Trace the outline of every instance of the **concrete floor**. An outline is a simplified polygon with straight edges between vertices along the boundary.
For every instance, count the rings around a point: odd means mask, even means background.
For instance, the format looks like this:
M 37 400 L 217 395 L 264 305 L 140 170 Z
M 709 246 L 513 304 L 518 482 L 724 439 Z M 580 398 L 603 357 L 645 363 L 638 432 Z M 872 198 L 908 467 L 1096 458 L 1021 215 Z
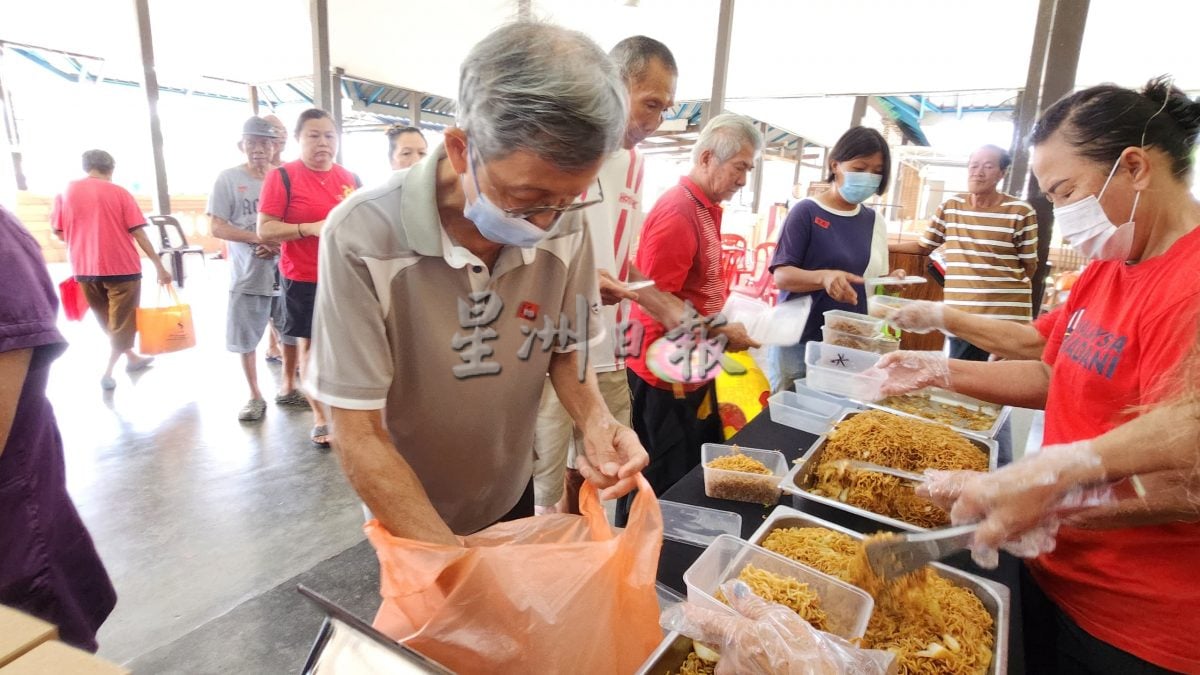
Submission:
M 118 663 L 133 663 L 137 672 L 222 672 L 201 666 L 207 655 L 191 651 L 189 659 L 138 668 L 136 658 L 171 645 L 215 619 L 363 541 L 362 512 L 333 455 L 310 445 L 311 412 L 269 406 L 261 423 L 241 424 L 235 415 L 248 396 L 237 357 L 224 350 L 224 320 L 228 269 L 223 261 L 191 261 L 184 299 L 192 304 L 199 345 L 192 350 L 160 356 L 152 368 L 131 378 L 118 365 L 117 390 L 105 394 L 98 384 L 107 350 L 106 340 L 91 317 L 80 323 L 62 322 L 61 328 L 72 346 L 53 368 L 49 392 L 64 438 L 70 491 L 91 531 L 119 594 L 117 607 L 99 633 L 100 654 Z M 300 661 L 321 620 L 311 613 L 298 617 L 293 643 L 282 648 L 291 664 L 298 644 Z M 242 667 L 223 672 L 284 672 L 283 662 L 271 663 L 272 653 L 245 656 Z M 260 362 L 260 382 L 268 401 L 277 387 L 280 368 Z M 357 597 L 353 589 L 328 588 L 338 574 L 307 583 L 332 597 Z M 227 657 L 230 649 L 213 640 L 191 646 Z M 369 546 L 363 545 L 355 558 L 368 571 L 374 563 Z M 154 303 L 154 282 L 143 284 L 143 305 Z M 64 266 L 50 266 L 55 282 L 68 275 Z M 358 602 L 357 612 L 370 612 L 372 601 Z M 367 597 L 375 595 L 376 582 L 366 582 Z M 272 619 L 287 625 L 291 617 L 285 614 Z
M 70 491 L 90 529 L 118 591 L 119 603 L 99 634 L 100 655 L 143 673 L 249 673 L 298 672 L 322 619 L 293 589 L 302 582 L 369 621 L 378 603 L 378 567 L 369 544 L 363 541 L 361 507 L 331 453 L 310 446 L 310 412 L 278 408 L 269 401 L 278 384 L 279 368 L 260 361 L 259 382 L 269 402 L 266 418 L 261 423 L 241 424 L 235 414 L 248 397 L 237 358 L 223 349 L 228 267 L 221 261 L 191 261 L 184 297 L 193 309 L 199 344 L 192 350 L 160 356 L 152 368 L 132 377 L 118 370 L 116 391 L 103 393 L 98 384 L 108 344 L 91 316 L 82 323 L 60 322 L 71 347 L 54 367 L 49 390 L 64 438 Z M 1028 434 L 1031 449 L 1040 443 L 1040 417 L 1021 410 L 1014 417 L 1015 451 L 1020 457 Z M 153 282 L 143 285 L 143 306 L 156 302 Z M 68 274 L 65 265 L 51 265 L 51 277 L 57 282 Z

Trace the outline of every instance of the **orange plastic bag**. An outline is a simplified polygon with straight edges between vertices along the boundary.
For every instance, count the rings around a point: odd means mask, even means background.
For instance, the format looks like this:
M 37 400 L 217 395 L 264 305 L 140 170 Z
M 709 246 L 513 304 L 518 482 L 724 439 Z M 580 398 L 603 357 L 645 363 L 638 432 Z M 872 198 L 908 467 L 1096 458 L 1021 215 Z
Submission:
M 138 307 L 136 314 L 136 322 L 139 339 L 139 352 L 149 355 L 173 352 L 193 347 L 196 343 L 190 306 L 181 302 L 173 284 L 167 286 L 173 305 L 161 306 L 161 285 L 156 307 L 146 308 Z
M 381 606 L 375 620 L 376 629 L 459 673 L 633 673 L 662 640 L 655 581 L 662 540 L 662 516 L 650 485 L 639 475 L 639 487 L 625 531 L 615 534 L 607 522 L 595 488 L 587 483 L 580 493 L 581 516 L 558 514 L 501 523 L 464 538 L 465 547 L 452 547 L 393 537 L 374 519 L 364 527 L 381 563 Z

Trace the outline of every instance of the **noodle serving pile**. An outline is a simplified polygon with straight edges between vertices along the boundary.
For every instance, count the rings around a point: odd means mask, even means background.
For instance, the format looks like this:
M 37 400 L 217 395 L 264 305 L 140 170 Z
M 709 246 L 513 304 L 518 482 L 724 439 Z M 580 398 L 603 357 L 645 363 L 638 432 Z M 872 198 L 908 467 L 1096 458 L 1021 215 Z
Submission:
M 740 452 L 735 447 L 735 453 L 719 457 L 708 462 L 707 466 L 715 469 L 768 475 L 773 474 L 771 470 L 761 462 Z
M 950 524 L 948 514 L 928 500 L 916 496 L 913 484 L 909 481 L 872 471 L 849 469 L 840 460 L 858 460 L 918 473 L 927 469 L 987 471 L 989 458 L 986 453 L 947 427 L 873 410 L 855 415 L 839 423 L 829 435 L 818 464 L 806 478 L 804 487 L 810 492 L 879 514 L 902 520 L 921 527 L 932 528 Z
M 977 596 L 968 589 L 956 586 L 929 567 L 888 582 L 882 581 L 870 570 L 862 544 L 847 535 L 823 528 L 785 528 L 772 531 L 761 545 L 765 548 L 803 563 L 864 589 L 875 598 L 875 609 L 861 643 L 864 648 L 888 650 L 896 653 L 900 673 L 914 675 L 982 674 L 987 672 L 991 664 L 994 648 L 993 619 Z
M 821 609 L 819 595 L 806 584 L 790 577 L 781 576 L 748 564 L 737 577 L 745 582 L 756 595 L 772 602 L 780 604 L 794 611 L 818 630 L 826 630 L 827 617 L 825 612 Z M 729 604 L 719 589 L 715 596 L 718 601 Z

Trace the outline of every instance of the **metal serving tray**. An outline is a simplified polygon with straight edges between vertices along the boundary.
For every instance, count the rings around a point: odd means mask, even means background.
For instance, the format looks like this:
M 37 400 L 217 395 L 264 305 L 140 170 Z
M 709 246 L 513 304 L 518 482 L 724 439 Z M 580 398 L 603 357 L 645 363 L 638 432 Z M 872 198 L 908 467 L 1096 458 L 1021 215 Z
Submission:
M 823 453 L 828 437 L 827 433 L 819 436 L 811 448 L 793 467 L 780 483 L 780 487 L 783 491 L 798 497 L 838 509 L 901 530 L 924 532 L 928 529 L 910 523 L 809 492 L 801 487 L 818 464 Z M 998 454 L 998 445 L 996 441 L 958 432 L 958 434 L 989 455 L 989 471 L 993 471 L 997 468 Z M 836 420 L 833 426 L 856 415 L 862 414 L 863 411 L 849 411 Z M 926 420 L 921 420 L 933 424 L 937 424 Z
M 1008 661 L 1010 609 L 1010 590 L 1003 585 L 940 563 L 930 563 L 940 575 L 955 585 L 969 590 L 977 596 L 993 619 L 993 633 L 995 648 L 990 671 L 991 675 L 1004 675 L 1007 671 Z M 785 506 L 779 506 L 772 511 L 764 522 L 750 538 L 750 542 L 760 546 L 772 530 L 790 527 L 819 527 L 839 532 L 861 541 L 866 535 Z M 681 658 L 686 659 L 690 646 L 690 640 Z M 663 673 L 663 669 L 643 672 Z M 659 647 L 664 654 L 670 651 Z
M 997 437 L 1001 428 L 1008 419 L 1012 409 L 1008 406 L 998 406 L 961 394 L 938 388 L 928 388 L 917 392 L 912 392 L 912 395 L 928 395 L 934 402 L 965 407 L 974 410 L 978 410 L 984 407 L 994 407 L 999 408 L 997 418 L 990 428 L 985 430 L 975 430 L 956 426 L 950 423 L 950 427 L 961 434 L 984 438 L 991 440 Z M 921 416 L 899 410 L 882 404 L 878 401 L 872 402 L 865 401 L 861 404 L 877 409 L 886 411 L 901 416 L 937 424 L 942 422 L 930 420 Z
M 636 675 L 663 675 L 667 673 L 677 673 L 686 661 L 688 655 L 692 650 L 692 639 L 677 632 L 669 632 L 663 641 L 636 672 Z

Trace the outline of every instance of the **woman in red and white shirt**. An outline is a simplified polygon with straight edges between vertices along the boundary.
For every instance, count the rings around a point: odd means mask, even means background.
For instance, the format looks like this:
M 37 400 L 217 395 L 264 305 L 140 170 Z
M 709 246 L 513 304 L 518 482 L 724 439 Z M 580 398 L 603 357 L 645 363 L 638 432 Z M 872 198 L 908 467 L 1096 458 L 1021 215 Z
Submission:
M 320 233 L 330 211 L 357 187 L 358 182 L 354 174 L 334 162 L 340 140 L 338 131 L 328 112 L 313 108 L 300 113 L 294 134 L 300 145 L 300 159 L 285 164 L 267 175 L 262 188 L 259 206 L 258 233 L 262 240 L 281 243 L 280 266 L 285 318 L 282 333 L 296 339 L 296 348 L 284 347 L 283 385 L 275 400 L 280 405 L 310 405 L 314 413 L 313 444 L 323 448 L 329 447 L 329 434 L 323 410 L 298 389 L 295 378 L 297 361 L 303 376 L 306 372 L 317 281 L 317 263 Z

